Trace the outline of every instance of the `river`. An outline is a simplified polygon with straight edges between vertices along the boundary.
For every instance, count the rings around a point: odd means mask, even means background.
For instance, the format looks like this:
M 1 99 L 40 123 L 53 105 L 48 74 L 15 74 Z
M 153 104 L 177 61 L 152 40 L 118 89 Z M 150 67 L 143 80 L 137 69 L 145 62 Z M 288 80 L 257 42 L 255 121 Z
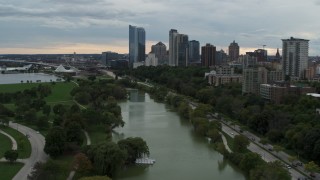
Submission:
M 210 180 L 214 179 L 219 180 L 242 180 L 246 179 L 241 171 L 235 167 L 231 166 L 227 161 L 223 159 L 223 156 L 214 150 L 204 137 L 197 136 L 193 131 L 191 124 L 186 120 L 180 118 L 176 112 L 171 111 L 169 107 L 162 103 L 158 103 L 151 99 L 149 94 L 136 91 L 130 91 L 130 100 L 120 103 L 123 119 L 126 123 L 124 127 L 116 129 L 119 134 L 114 134 L 114 139 L 116 140 L 128 137 L 141 137 L 147 142 L 150 152 L 150 157 L 156 160 L 155 164 L 150 166 L 134 165 L 118 172 L 114 179 L 125 180 L 194 180 Z

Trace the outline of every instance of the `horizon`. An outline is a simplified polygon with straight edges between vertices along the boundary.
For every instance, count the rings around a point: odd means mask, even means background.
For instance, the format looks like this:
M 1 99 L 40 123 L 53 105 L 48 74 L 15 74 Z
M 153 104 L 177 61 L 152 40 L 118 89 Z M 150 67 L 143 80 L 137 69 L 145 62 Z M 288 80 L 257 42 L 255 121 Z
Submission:
M 303 2 L 296 0 L 285 0 L 280 2 L 275 0 L 262 1 L 250 0 L 242 0 L 215 1 L 201 0 L 196 2 L 189 0 L 181 2 L 169 0 L 160 1 L 150 0 L 134 0 L 129 2 L 124 0 L 113 1 L 109 0 L 94 0 L 89 2 L 76 0 L 66 1 L 58 0 L 50 0 L 42 1 L 32 0 L 25 2 L 13 0 L 5 4 L 0 2 L 0 22 L 2 26 L 0 49 L 0 54 L 65 54 L 75 52 L 79 54 L 99 54 L 106 51 L 112 51 L 120 53 L 128 53 L 128 26 L 131 25 L 145 28 L 146 34 L 146 52 L 150 51 L 152 45 L 160 41 L 168 46 L 170 29 L 177 29 L 179 33 L 188 35 L 190 40 L 197 40 L 202 45 L 209 43 L 226 52 L 230 43 L 234 40 L 240 45 L 240 54 L 262 48 L 265 44 L 269 54 L 275 54 L 278 47 L 281 54 L 282 43 L 281 39 L 293 37 L 310 40 L 309 47 L 309 56 L 320 56 L 320 25 L 313 20 L 319 16 L 318 11 L 320 0 L 314 0 Z M 252 10 L 257 10 L 253 15 Z

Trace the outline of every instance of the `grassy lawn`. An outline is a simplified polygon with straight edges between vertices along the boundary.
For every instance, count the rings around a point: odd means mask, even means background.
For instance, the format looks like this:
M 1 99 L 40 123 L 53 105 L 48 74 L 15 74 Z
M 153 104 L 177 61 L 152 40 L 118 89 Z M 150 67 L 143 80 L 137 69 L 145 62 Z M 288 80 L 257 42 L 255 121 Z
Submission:
M 53 107 L 56 104 L 73 105 L 74 103 L 70 94 L 71 90 L 76 86 L 74 83 L 70 82 L 58 82 L 53 85 L 50 83 L 34 83 L 26 84 L 28 83 L 18 84 L 8 84 L 0 85 L 0 93 L 3 92 L 13 92 L 22 91 L 26 89 L 31 89 L 32 87 L 36 87 L 40 84 L 48 84 L 52 87 L 52 92 L 49 96 L 45 98 L 46 102 Z M 4 104 L 5 106 L 11 110 L 15 110 L 15 105 L 13 104 Z
M 45 84 L 43 83 L 24 83 L 20 84 L 1 84 L 0 87 L 0 93 L 10 93 L 20 91 L 22 91 L 26 89 L 30 89 L 34 87 L 36 87 L 40 84 Z
M 17 142 L 18 144 L 18 149 L 19 157 L 17 158 L 26 158 L 30 157 L 31 153 L 31 145 L 29 141 L 24 134 L 23 134 L 16 130 L 9 127 L 0 127 L 0 129 L 1 129 L 12 136 Z
M 226 133 L 222 131 L 221 131 L 224 136 L 226 137 L 227 143 L 229 147 L 232 151 L 234 151 L 233 147 L 234 139 L 232 138 Z
M 0 164 L 0 168 L 1 180 L 11 180 L 23 166 L 23 163 L 13 163 L 1 162 Z
M 87 128 L 89 129 L 87 131 L 91 140 L 92 145 L 93 144 L 97 144 L 99 143 L 107 140 L 107 135 L 105 131 L 105 128 L 101 125 L 93 125 Z
M 6 151 L 11 149 L 12 148 L 12 144 L 10 139 L 6 136 L 0 133 L 0 157 L 1 159 L 4 155 L 4 154 Z
M 72 101 L 72 96 L 70 94 L 71 90 L 76 86 L 74 83 L 70 82 L 59 82 L 61 83 L 56 83 L 56 84 L 52 86 L 52 93 L 47 97 L 45 99 L 47 102 L 48 103 L 63 101 Z

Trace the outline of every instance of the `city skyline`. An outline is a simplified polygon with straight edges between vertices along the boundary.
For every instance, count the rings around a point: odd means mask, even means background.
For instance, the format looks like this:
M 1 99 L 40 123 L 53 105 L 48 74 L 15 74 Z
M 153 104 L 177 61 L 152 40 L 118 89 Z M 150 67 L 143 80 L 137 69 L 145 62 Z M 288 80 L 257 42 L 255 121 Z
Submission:
M 274 55 L 277 49 L 282 47 L 281 39 L 292 37 L 310 39 L 310 56 L 320 55 L 320 25 L 313 21 L 319 17 L 317 11 L 320 5 L 320 0 L 313 0 L 305 2 L 294 0 L 281 2 L 273 0 L 264 1 L 248 0 L 241 1 L 237 0 L 217 1 L 200 0 L 196 2 L 187 0 L 182 2 L 165 0 L 160 2 L 152 0 L 136 0 L 128 2 L 123 0 L 116 1 L 102 0 L 85 1 L 81 0 L 62 1 L 44 0 L 46 1 L 32 0 L 25 2 L 13 0 L 9 2 L 0 2 L 0 21 L 2 29 L 0 36 L 0 54 L 28 54 L 85 53 L 100 53 L 106 51 L 113 51 L 121 53 L 129 53 L 127 28 L 129 24 L 145 28 L 148 33 L 146 39 L 146 53 L 150 52 L 152 46 L 161 40 L 168 48 L 169 42 L 167 33 L 171 29 L 178 29 L 181 33 L 186 34 L 192 39 L 199 41 L 201 46 L 210 43 L 216 46 L 218 50 L 222 49 L 227 52 L 228 44 L 234 40 L 240 45 L 240 54 L 260 48 L 265 45 L 269 55 Z

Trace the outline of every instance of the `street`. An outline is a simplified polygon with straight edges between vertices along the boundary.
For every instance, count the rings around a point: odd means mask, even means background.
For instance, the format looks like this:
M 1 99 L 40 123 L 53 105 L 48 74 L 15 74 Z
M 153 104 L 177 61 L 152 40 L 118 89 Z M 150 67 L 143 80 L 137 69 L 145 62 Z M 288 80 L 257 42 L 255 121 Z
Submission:
M 40 134 L 39 134 L 34 130 L 28 127 L 24 126 L 20 124 L 10 122 L 9 125 L 11 128 L 16 129 L 23 134 L 27 134 L 31 137 L 28 138 L 30 142 L 32 150 L 31 155 L 28 159 L 18 160 L 25 163 L 21 170 L 14 176 L 13 180 L 25 180 L 27 179 L 27 175 L 31 172 L 33 167 L 36 162 L 46 162 L 49 156 L 43 151 L 45 144 L 45 138 Z

